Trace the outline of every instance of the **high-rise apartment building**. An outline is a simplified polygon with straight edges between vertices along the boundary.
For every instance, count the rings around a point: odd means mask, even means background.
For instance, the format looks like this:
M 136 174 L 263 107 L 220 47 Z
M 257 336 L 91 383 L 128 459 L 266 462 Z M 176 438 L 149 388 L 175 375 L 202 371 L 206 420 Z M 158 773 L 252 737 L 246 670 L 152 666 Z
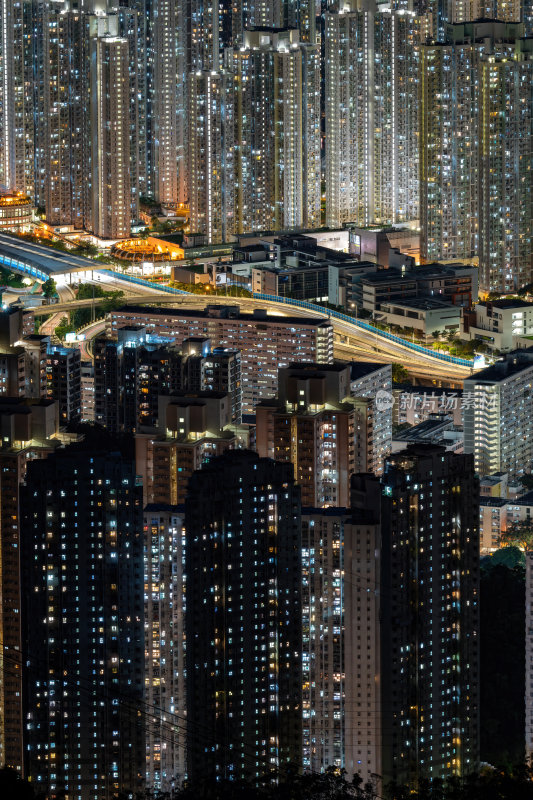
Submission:
M 464 452 L 473 454 L 476 472 L 481 476 L 504 472 L 514 479 L 518 479 L 525 474 L 530 472 L 533 460 L 533 348 L 512 352 L 485 369 L 475 373 L 463 383 Z
M 235 233 L 320 226 L 320 53 L 318 45 L 300 44 L 298 31 L 260 29 L 245 32 L 243 46 L 233 51 L 229 66 L 235 78 Z
M 326 118 L 326 222 L 331 228 L 350 222 L 365 226 L 373 223 L 388 224 L 419 219 L 418 186 L 418 158 L 419 20 L 411 10 L 378 10 L 376 4 L 365 7 L 354 1 L 341 3 L 339 10 L 326 12 L 325 66 Z
M 23 494 L 22 547 L 26 591 L 24 597 L 24 659 L 27 666 L 25 700 L 27 774 L 33 784 L 51 795 L 63 791 L 75 800 L 98 800 L 124 792 L 133 793 L 142 786 L 146 764 L 145 738 L 146 716 L 143 704 L 144 678 L 143 557 L 142 487 L 137 483 L 133 461 L 109 449 L 100 451 L 89 445 L 77 445 L 28 466 Z
M 185 667 L 185 569 L 185 535 L 182 510 L 174 506 L 152 504 L 145 507 L 143 515 L 144 523 L 144 639 L 145 652 L 144 702 L 151 711 L 150 723 L 146 729 L 146 787 L 158 791 L 170 791 L 179 786 L 186 772 L 185 744 L 186 710 Z
M 183 342 L 181 347 L 184 357 L 184 384 L 189 391 L 207 392 L 214 391 L 229 395 L 231 424 L 238 425 L 242 422 L 242 382 L 241 355 L 239 350 L 221 347 L 211 348 L 210 339 L 190 338 Z
M 479 257 L 481 288 L 487 291 L 512 291 L 529 282 L 531 277 L 531 214 L 532 180 L 530 167 L 532 130 L 531 99 L 532 43 L 521 38 L 524 27 L 517 23 L 482 21 L 447 26 L 445 42 L 425 44 L 421 49 L 421 118 L 420 122 L 421 254 L 427 260 Z
M 70 422 L 76 423 L 81 421 L 81 369 L 80 350 L 76 348 L 70 348 L 57 345 L 50 345 L 48 352 L 46 371 L 47 391 L 47 396 L 56 401 L 59 415 L 59 426 L 65 426 Z
M 148 334 L 143 325 L 130 325 L 117 330 L 117 340 L 98 336 L 94 343 L 94 378 L 93 385 L 95 420 L 111 431 L 136 431 L 158 427 L 158 396 L 184 390 L 191 392 L 220 392 L 231 396 L 231 424 L 241 424 L 242 384 L 239 351 L 226 348 L 211 348 L 209 338 L 192 338 L 184 340 L 181 346 L 175 345 L 171 338 Z
M 533 273 L 533 38 L 516 40 L 512 53 L 497 53 L 491 58 L 484 58 L 480 64 L 479 185 L 479 249 L 480 285 L 486 291 L 513 292 L 532 282 Z
M 315 364 L 295 364 L 279 370 L 279 387 L 277 397 L 261 401 L 256 408 L 256 448 L 261 456 L 293 464 L 296 481 L 301 487 L 303 505 L 311 507 L 349 506 L 350 478 L 355 472 L 368 471 L 374 466 L 373 434 L 374 401 L 369 398 L 355 398 L 350 395 L 350 367 L 342 362 L 328 366 Z
M 36 25 L 43 34 L 37 41 L 34 70 L 36 137 L 35 159 L 36 194 L 45 207 L 47 220 L 52 224 L 63 224 L 86 229 L 108 238 L 121 238 L 129 235 L 131 220 L 138 217 L 139 183 L 146 178 L 145 155 L 146 151 L 145 108 L 141 71 L 143 52 L 138 13 L 133 9 L 121 8 L 112 13 L 92 14 L 93 9 L 69 10 L 52 4 L 36 10 Z
M 143 426 L 152 427 L 157 426 L 158 396 L 183 388 L 181 352 L 167 338 L 147 336 L 144 326 L 126 326 L 119 330 L 117 340 L 109 339 L 103 336 L 96 338 L 94 346 L 94 388 L 95 420 L 112 432 L 126 431 L 134 432 Z
M 270 773 L 280 775 L 292 763 L 301 762 L 302 704 L 300 550 L 301 544 L 299 491 L 294 485 L 291 466 L 263 459 L 248 451 L 236 451 L 211 461 L 191 477 L 185 513 L 187 596 L 186 604 L 187 734 L 188 775 L 193 782 L 199 779 L 257 779 Z
M 215 71 L 199 70 L 189 75 L 189 109 L 188 132 L 189 159 L 188 163 L 189 177 L 190 226 L 192 231 L 204 233 L 211 244 L 230 241 L 235 231 L 234 117 L 233 78 L 226 70 Z
M 171 395 L 159 397 L 158 428 L 135 436 L 135 444 L 137 471 L 142 478 L 145 503 L 181 504 L 185 501 L 190 477 L 204 463 L 227 450 L 248 446 L 248 432 L 231 426 L 230 396 L 216 392 L 176 392 Z
M 415 4 L 415 10 L 420 14 L 427 31 L 427 38 L 441 42 L 445 40 L 448 25 L 452 24 L 470 22 L 477 20 L 495 20 L 507 22 L 521 22 L 521 6 L 530 0 L 466 0 L 466 2 L 454 0 L 418 0 Z
M 22 595 L 26 591 L 21 586 L 20 520 L 22 509 L 20 501 L 20 487 L 25 477 L 28 464 L 35 459 L 44 458 L 58 446 L 59 442 L 54 438 L 57 433 L 57 408 L 51 400 L 30 400 L 7 398 L 0 398 L 0 429 L 1 433 L 0 462 L 0 637 L 2 644 L 2 656 L 0 663 L 0 763 L 22 774 L 24 770 L 22 680 L 22 648 L 21 609 Z
M 80 361 L 80 385 L 81 407 L 81 422 L 95 422 L 95 394 L 94 363 L 91 361 Z
M 32 17 L 33 3 L 28 0 L 3 0 L 0 6 L 0 186 L 9 190 L 17 190 L 32 195 L 34 188 L 33 161 L 34 140 L 33 117 L 32 77 L 33 60 L 32 55 L 33 42 L 32 35 Z
M 352 483 L 352 506 L 355 519 L 361 508 L 371 514 L 381 527 L 380 617 L 381 621 L 381 672 L 382 778 L 416 787 L 420 780 L 468 775 L 477 769 L 479 756 L 479 535 L 478 482 L 475 476 L 472 455 L 453 455 L 437 445 L 411 445 L 407 450 L 387 458 L 382 479 L 366 475 L 354 476 Z
M 104 238 L 125 238 L 131 234 L 131 210 L 132 184 L 130 166 L 130 139 L 129 44 L 127 39 L 116 36 L 101 36 L 91 40 L 91 126 L 97 134 L 92 136 L 92 227 L 95 233 Z
M 90 145 L 90 131 L 87 112 L 88 72 L 88 42 L 86 20 L 78 11 L 65 10 L 60 4 L 48 4 L 41 9 L 42 43 L 42 72 L 40 78 L 41 95 L 37 107 L 41 113 L 36 113 L 36 130 L 38 141 L 38 162 L 41 168 L 37 170 L 36 178 L 43 193 L 47 219 L 52 224 L 72 224 L 78 228 L 91 225 L 92 214 L 90 207 L 90 184 L 86 162 Z
M 152 308 L 129 306 L 110 313 L 110 331 L 115 334 L 124 325 L 144 325 L 148 333 L 170 337 L 179 345 L 191 337 L 209 338 L 213 346 L 240 350 L 242 377 L 242 414 L 251 414 L 259 400 L 274 396 L 277 390 L 278 369 L 296 361 L 326 364 L 333 362 L 333 329 L 330 322 L 320 318 L 290 317 L 275 317 L 258 308 L 253 314 L 241 313 L 237 306 L 208 306 L 205 310 Z
M 150 110 L 148 123 L 150 127 L 152 151 L 150 156 L 153 164 L 153 194 L 158 202 L 172 205 L 186 200 L 185 110 L 186 104 L 185 38 L 187 22 L 186 11 L 190 5 L 179 0 L 154 0 L 151 4 L 147 3 L 146 11 L 148 30 L 150 75 L 149 96 Z M 151 13 L 147 12 L 151 5 Z
M 390 454 L 392 445 L 392 424 L 393 408 L 392 385 L 392 365 L 368 362 L 351 362 L 350 367 L 350 392 L 352 397 L 363 398 L 369 398 L 374 402 L 372 434 L 373 444 L 372 452 L 373 456 L 367 460 L 367 470 L 377 475 L 382 473 L 385 457 Z
M 359 773 L 365 782 L 375 783 L 382 774 L 381 697 L 380 586 L 381 544 L 379 526 L 367 512 L 359 510 L 353 515 L 343 508 L 316 509 L 302 508 L 302 604 L 303 724 L 303 765 L 306 770 L 320 772 L 331 766 L 346 770 L 348 776 Z
M 209 242 L 226 241 L 232 234 L 306 227 L 311 228 L 320 226 L 320 53 L 318 45 L 301 43 L 298 30 L 258 28 L 244 31 L 241 46 L 226 50 L 223 68 L 217 72 L 199 71 L 190 76 L 190 155 L 191 229 L 206 234 Z
M 35 399 L 47 396 L 47 366 L 49 338 L 42 335 L 25 333 L 25 327 L 24 316 L 20 310 L 11 309 L 0 313 L 0 395 L 12 398 L 17 397 L 31 398 Z

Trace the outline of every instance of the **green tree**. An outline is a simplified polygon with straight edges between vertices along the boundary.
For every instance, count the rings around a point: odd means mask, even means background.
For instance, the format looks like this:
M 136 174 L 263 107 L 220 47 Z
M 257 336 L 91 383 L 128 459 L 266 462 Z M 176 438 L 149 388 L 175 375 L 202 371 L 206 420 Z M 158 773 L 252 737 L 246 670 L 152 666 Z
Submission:
M 93 257 L 98 255 L 99 253 L 98 247 L 92 243 L 84 241 L 82 242 L 76 247 L 74 252 L 79 255 L 87 257 Z
M 525 474 L 520 478 L 520 482 L 523 486 L 529 490 L 533 489 L 533 475 L 531 474 Z
M 57 295 L 57 287 L 56 283 L 54 279 L 50 277 L 43 283 L 42 288 L 42 293 L 45 298 L 49 299 Z
M 533 524 L 527 521 L 513 522 L 501 536 L 501 541 L 504 546 L 512 545 L 516 546 L 525 551 L 533 549 Z
M 67 317 L 63 317 L 59 325 L 55 328 L 54 332 L 57 337 L 62 340 L 65 338 L 66 334 L 74 331 L 75 329 L 71 322 L 70 323 Z
M 408 370 L 402 365 L 398 363 L 392 363 L 392 379 L 394 384 L 410 383 Z

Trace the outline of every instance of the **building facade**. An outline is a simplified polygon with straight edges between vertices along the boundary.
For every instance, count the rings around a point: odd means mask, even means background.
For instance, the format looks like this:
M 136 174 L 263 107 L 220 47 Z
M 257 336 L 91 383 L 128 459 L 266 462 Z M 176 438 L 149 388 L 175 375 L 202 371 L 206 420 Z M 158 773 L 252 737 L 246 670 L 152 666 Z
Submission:
M 389 224 L 414 220 L 419 217 L 418 184 L 418 143 L 419 21 L 412 11 L 387 9 L 381 12 L 374 3 L 364 7 L 354 1 L 340 4 L 339 11 L 328 11 L 326 15 L 325 60 L 326 124 L 326 224 L 332 228 L 350 222 L 363 227 L 373 223 Z
M 301 759 L 302 711 L 301 691 L 300 504 L 299 490 L 294 486 L 291 468 L 245 451 L 230 453 L 212 461 L 191 478 L 185 510 L 187 595 L 186 624 L 187 647 L 186 652 L 188 721 L 187 736 L 188 774 L 191 780 L 259 778 L 268 773 L 283 774 L 291 762 Z
M 342 362 L 327 366 L 312 364 L 295 364 L 280 370 L 278 397 L 260 402 L 256 408 L 256 447 L 261 456 L 292 463 L 296 481 L 301 488 L 303 505 L 311 507 L 348 506 L 350 478 L 353 473 L 371 469 L 375 462 L 373 432 L 374 404 L 372 399 L 350 396 L 350 367 Z
M 133 462 L 115 452 L 100 452 L 90 447 L 69 449 L 29 466 L 23 493 L 21 538 L 26 586 L 24 616 L 24 658 L 28 666 L 24 696 L 27 773 L 33 784 L 52 794 L 61 791 L 78 800 L 109 798 L 121 791 L 133 792 L 143 784 L 146 757 L 143 698 L 144 682 L 143 599 L 139 589 L 143 581 L 142 488 L 137 484 Z
M 59 444 L 54 438 L 57 432 L 57 410 L 54 403 L 48 400 L 31 401 L 22 399 L 0 398 L 0 423 L 3 443 L 0 448 L 0 556 L 1 560 L 0 581 L 0 634 L 4 656 L 0 662 L 0 762 L 3 766 L 16 770 L 21 776 L 25 772 L 23 739 L 24 733 L 24 720 L 22 678 L 22 640 L 23 636 L 21 619 L 22 601 L 25 590 L 21 582 L 21 569 L 20 530 L 22 509 L 20 495 L 28 464 L 33 460 L 46 457 Z
M 421 255 L 425 260 L 479 258 L 481 287 L 484 291 L 510 292 L 531 281 L 531 143 L 532 135 L 531 98 L 532 42 L 521 38 L 525 29 L 519 23 L 485 19 L 446 26 L 446 39 L 421 46 L 420 183 L 421 215 Z
M 184 566 L 185 550 L 183 510 L 172 505 L 146 505 L 143 513 L 144 535 L 144 644 L 145 648 L 144 701 L 152 711 L 152 717 L 146 731 L 146 786 L 156 791 L 170 791 L 179 786 L 186 772 L 185 726 L 186 722 L 185 687 L 185 583 Z
M 478 487 L 472 456 L 450 454 L 435 445 L 412 445 L 402 452 L 388 458 L 381 481 L 373 476 L 354 476 L 352 486 L 352 505 L 354 516 L 360 508 L 373 514 L 381 525 L 381 657 L 383 762 L 382 777 L 415 787 L 421 780 L 466 775 L 477 769 L 479 757 L 479 580 Z
M 302 650 L 303 676 L 303 762 L 305 771 L 320 772 L 331 766 L 346 770 L 348 776 L 359 773 L 364 781 L 376 785 L 382 773 L 381 696 L 380 596 L 377 588 L 380 583 L 380 529 L 366 512 L 359 511 L 354 515 L 342 508 L 320 509 L 302 508 L 302 613 L 303 627 Z
M 533 378 L 533 352 L 529 349 L 512 352 L 486 369 L 479 371 L 463 382 L 464 451 L 473 455 L 477 472 L 481 476 L 502 472 L 508 473 L 510 479 L 518 479 L 530 471 L 533 457 L 531 444 L 532 404 L 531 390 Z M 464 399 L 468 393 L 468 403 Z

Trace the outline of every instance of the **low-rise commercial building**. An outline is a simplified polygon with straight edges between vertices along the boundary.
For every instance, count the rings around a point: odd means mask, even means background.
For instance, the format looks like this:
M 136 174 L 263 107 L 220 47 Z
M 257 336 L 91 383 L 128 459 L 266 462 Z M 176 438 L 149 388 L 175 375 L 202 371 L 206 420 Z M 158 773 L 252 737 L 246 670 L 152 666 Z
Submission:
M 515 348 L 528 345 L 528 340 L 523 337 L 533 338 L 533 303 L 529 303 L 519 299 L 502 299 L 477 303 L 472 309 L 463 311 L 461 318 L 460 335 L 462 339 L 479 341 L 500 352 L 508 352 Z
M 439 301 L 458 307 L 468 307 L 478 298 L 478 287 L 477 270 L 476 266 L 457 264 L 440 264 L 436 263 L 404 270 L 394 268 L 380 269 L 374 274 L 363 276 L 359 282 L 355 298 L 358 306 L 374 315 L 382 309 L 382 304 L 391 302 L 402 303 L 418 298 Z
M 425 335 L 433 335 L 438 332 L 455 330 L 459 328 L 460 320 L 460 309 L 453 305 L 436 299 L 419 297 L 408 300 L 381 302 L 379 311 L 374 311 L 374 319 L 378 322 L 400 327 L 414 329 Z

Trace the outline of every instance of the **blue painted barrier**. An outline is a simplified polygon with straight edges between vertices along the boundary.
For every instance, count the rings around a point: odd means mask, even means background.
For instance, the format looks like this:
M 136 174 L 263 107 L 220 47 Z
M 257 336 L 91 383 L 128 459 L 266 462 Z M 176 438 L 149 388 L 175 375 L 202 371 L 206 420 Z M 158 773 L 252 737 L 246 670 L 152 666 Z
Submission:
M 50 277 L 54 277 L 53 273 L 49 275 L 35 267 L 22 261 L 9 257 L 6 255 L 0 254 L 0 266 L 15 270 L 39 279 L 44 282 Z

